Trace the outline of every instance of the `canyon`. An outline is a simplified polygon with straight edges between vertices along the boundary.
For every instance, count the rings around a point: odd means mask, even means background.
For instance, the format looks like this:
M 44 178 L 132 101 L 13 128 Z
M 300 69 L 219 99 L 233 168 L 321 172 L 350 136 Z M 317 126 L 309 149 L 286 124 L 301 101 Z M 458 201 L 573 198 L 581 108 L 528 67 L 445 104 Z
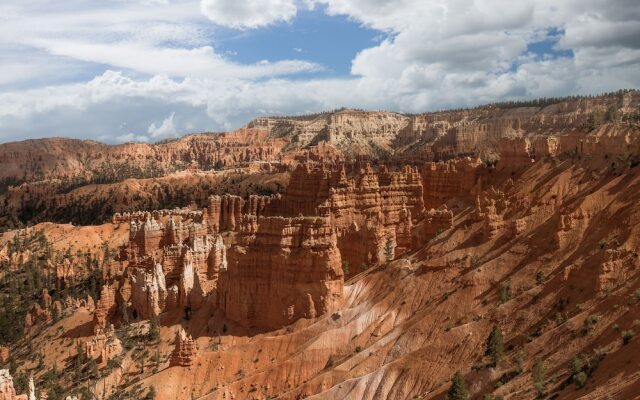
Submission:
M 525 104 L 509 103 L 416 115 L 343 109 L 309 116 L 258 118 L 236 132 L 192 135 L 164 143 L 111 145 L 53 138 L 0 145 L 0 178 L 3 184 L 0 218 L 6 231 L 0 239 L 0 299 L 7 312 L 0 317 L 0 399 L 141 399 L 442 399 L 459 372 L 473 398 L 484 399 L 629 399 L 639 397 L 640 269 L 638 224 L 640 216 L 640 92 L 632 90 L 599 96 L 552 99 Z M 487 339 L 497 329 L 505 342 L 499 355 L 488 356 Z

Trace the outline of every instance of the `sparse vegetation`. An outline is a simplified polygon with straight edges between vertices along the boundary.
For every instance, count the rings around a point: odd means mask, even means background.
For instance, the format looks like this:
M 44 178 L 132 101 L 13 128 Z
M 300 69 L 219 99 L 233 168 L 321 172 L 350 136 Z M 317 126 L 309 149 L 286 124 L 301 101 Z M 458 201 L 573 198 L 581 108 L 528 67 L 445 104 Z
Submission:
M 479 257 L 476 255 L 472 255 L 470 259 L 470 267 L 472 268 L 476 268 L 479 264 Z
M 499 362 L 503 359 L 504 353 L 504 342 L 502 332 L 498 326 L 494 326 L 491 332 L 486 340 L 485 347 L 485 355 L 490 357 L 493 366 L 497 366 Z
M 499 298 L 501 303 L 505 303 L 511 299 L 512 297 L 511 287 L 511 283 L 508 279 L 500 285 L 500 294 Z
M 470 398 L 468 390 L 463 376 L 460 372 L 456 372 L 452 378 L 451 386 L 444 400 L 467 400 Z
M 599 315 L 588 315 L 583 322 L 582 334 L 585 335 L 593 331 L 599 319 Z
M 626 345 L 630 343 L 634 336 L 634 332 L 630 330 L 626 330 L 621 333 L 623 342 L 623 345 Z
M 569 364 L 569 376 L 570 374 L 569 383 L 574 383 L 578 389 L 584 387 L 589 377 L 594 373 L 603 357 L 604 357 L 604 354 L 600 352 L 596 352 L 590 357 L 582 355 L 577 355 L 573 357 Z
M 536 282 L 538 285 L 542 285 L 545 282 L 546 278 L 544 271 L 538 271 L 536 274 Z
M 149 320 L 149 328 L 147 336 L 147 339 L 152 342 L 158 340 L 160 337 L 160 325 L 158 317 L 157 317 L 154 313 Z
M 533 365 L 531 370 L 534 386 L 539 396 L 543 395 L 545 391 L 546 385 L 546 372 L 542 360 L 538 359 Z
M 395 243 L 391 237 L 389 237 L 386 242 L 384 251 L 385 257 L 387 262 L 391 262 L 393 260 L 394 256 Z

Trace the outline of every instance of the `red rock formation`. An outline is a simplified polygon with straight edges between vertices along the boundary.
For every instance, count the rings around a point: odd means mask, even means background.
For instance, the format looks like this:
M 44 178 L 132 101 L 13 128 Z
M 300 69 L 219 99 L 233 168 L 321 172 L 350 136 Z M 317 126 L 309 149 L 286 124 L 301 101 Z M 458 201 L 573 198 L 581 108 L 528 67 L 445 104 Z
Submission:
M 436 210 L 432 209 L 425 214 L 424 231 L 425 237 L 429 239 L 450 228 L 453 226 L 453 212 L 449 210 L 445 206 L 441 209 Z
M 484 215 L 483 234 L 484 240 L 492 240 L 502 235 L 507 229 L 507 225 L 504 220 L 502 216 L 498 214 L 494 200 L 490 200 L 489 204 L 485 208 L 483 213 Z
M 139 224 L 134 221 L 131 221 L 130 226 L 130 248 L 135 254 L 146 255 L 151 255 L 153 251 L 159 249 L 164 234 L 163 232 L 163 228 L 152 216 Z
M 0 370 L 0 400 L 15 400 L 16 396 L 15 390 L 13 386 L 13 380 L 8 370 Z
M 50 295 L 49 294 L 48 289 L 44 288 L 45 289 L 42 289 L 42 296 L 43 305 L 45 309 L 50 309 L 52 306 L 52 299 Z
M 221 271 L 227 271 L 227 265 L 226 246 L 221 235 L 216 235 L 214 243 L 211 251 L 209 256 L 207 272 L 207 278 L 213 280 L 217 280 L 219 275 Z
M 27 313 L 25 317 L 24 328 L 25 333 L 28 334 L 33 326 L 39 324 L 46 324 L 50 323 L 53 319 L 53 315 L 49 309 L 43 309 L 38 303 L 34 303 L 30 310 Z
M 579 208 L 571 212 L 561 211 L 558 228 L 556 234 L 557 243 L 559 247 L 565 247 L 577 242 L 581 238 L 584 231 L 588 225 L 593 215 L 597 213 L 598 209 L 583 208 Z
M 10 350 L 8 347 L 0 346 L 0 364 L 2 364 L 6 362 L 9 358 L 10 354 Z
M 633 271 L 637 269 L 640 264 L 638 257 L 628 250 L 624 248 L 617 248 L 615 249 L 607 249 L 602 252 L 602 261 L 599 266 L 596 281 L 596 286 L 599 291 L 612 289 L 626 282 L 631 275 Z
M 424 206 L 428 209 L 436 209 L 443 204 L 453 198 L 463 198 L 473 196 L 479 194 L 482 188 L 482 175 L 484 172 L 484 165 L 479 159 L 473 160 L 469 158 L 454 160 L 443 163 L 427 163 L 421 170 L 424 198 Z
M 228 195 L 222 196 L 210 196 L 207 207 L 203 212 L 206 225 L 209 233 L 213 234 L 221 232 L 239 230 L 241 220 L 243 216 L 247 215 L 257 217 L 262 215 L 265 208 L 271 199 L 269 196 L 250 196 L 247 201 L 238 196 Z
M 311 318 L 336 309 L 342 301 L 343 268 L 351 275 L 368 266 L 383 263 L 410 250 L 413 244 L 414 223 L 424 217 L 423 181 L 442 192 L 437 198 L 439 202 L 478 188 L 481 162 L 468 159 L 444 164 L 433 164 L 421 174 L 416 167 L 405 166 L 399 171 L 391 171 L 383 165 L 377 171 L 368 164 L 344 165 L 304 164 L 296 167 L 285 194 L 274 197 L 252 196 L 245 200 L 236 196 L 212 196 L 202 215 L 202 224 L 198 222 L 198 213 L 191 213 L 195 221 L 169 215 L 166 224 L 159 223 L 160 214 L 154 213 L 139 216 L 142 222 L 132 219 L 128 254 L 130 275 L 120 286 L 128 291 L 120 295 L 124 302 L 130 302 L 138 317 L 144 318 L 177 308 L 187 307 L 196 312 L 208 297 L 214 295 L 214 303 L 230 318 L 247 327 L 271 328 L 286 325 L 300 318 Z M 430 213 L 424 230 L 446 229 L 452 225 L 452 214 L 446 210 Z M 235 232 L 228 249 L 218 232 Z M 164 272 L 166 283 L 155 274 L 151 270 Z M 162 260 L 157 266 L 153 258 Z
M 83 349 L 84 347 L 84 355 L 86 359 L 97 359 L 98 363 L 105 366 L 107 362 L 118 355 L 122 352 L 122 345 L 115 333 L 114 326 L 110 324 L 107 328 L 98 333 L 88 341 L 84 342 Z
M 503 138 L 499 143 L 499 147 L 500 161 L 498 165 L 499 169 L 511 169 L 524 167 L 528 166 L 535 161 L 535 153 L 529 138 L 517 137 L 519 138 Z
M 188 367 L 194 364 L 197 358 L 198 351 L 196 343 L 191 336 L 186 333 L 181 326 L 176 335 L 175 342 L 175 347 L 172 353 L 170 361 L 170 366 Z
M 28 400 L 27 395 L 16 395 L 13 383 L 13 379 L 7 369 L 2 369 L 0 372 L 0 400 Z
M 100 298 L 95 309 L 93 323 L 94 321 L 94 332 L 98 332 L 107 327 L 107 323 L 114 317 L 117 311 L 116 294 L 115 288 L 111 285 L 106 284 L 102 288 Z
M 137 268 L 131 279 L 131 305 L 139 317 L 146 319 L 161 313 L 165 310 L 167 293 L 165 278 L 161 264 L 155 264 L 153 271 L 149 272 L 141 268 Z
M 293 173 L 286 191 L 280 198 L 274 199 L 264 212 L 269 215 L 295 216 L 300 215 L 325 215 L 330 216 L 338 238 L 338 245 L 344 262 L 350 265 L 350 272 L 357 272 L 356 268 L 361 266 L 381 263 L 385 261 L 385 246 L 389 240 L 398 248 L 394 251 L 398 255 L 407 250 L 411 244 L 411 232 L 413 221 L 421 218 L 424 212 L 422 182 L 417 169 L 408 166 L 397 172 L 389 172 L 384 166 L 377 172 L 368 164 L 356 169 L 356 179 L 349 178 L 344 165 L 334 166 L 321 165 L 317 169 L 308 163 L 297 167 Z
M 190 298 L 191 292 L 194 286 L 194 282 L 196 274 L 194 271 L 193 260 L 189 251 L 185 257 L 184 264 L 180 278 L 178 289 L 179 296 L 178 301 L 179 306 L 188 306 L 190 303 Z
M 262 220 L 250 247 L 233 247 L 228 254 L 228 276 L 218 289 L 222 292 L 219 297 L 220 307 L 229 318 L 247 327 L 277 328 L 311 314 L 320 315 L 337 309 L 343 300 L 343 274 L 335 231 L 328 217 L 299 217 L 293 218 L 269 217 Z

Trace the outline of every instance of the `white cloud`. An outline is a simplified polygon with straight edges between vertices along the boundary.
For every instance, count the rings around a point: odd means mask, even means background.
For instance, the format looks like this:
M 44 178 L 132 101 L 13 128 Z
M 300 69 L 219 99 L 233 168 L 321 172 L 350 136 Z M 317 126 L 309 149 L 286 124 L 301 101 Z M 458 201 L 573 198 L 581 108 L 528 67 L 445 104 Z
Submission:
M 164 74 L 181 77 L 199 77 L 214 76 L 219 79 L 234 78 L 253 79 L 313 71 L 321 68 L 319 65 L 305 61 L 289 60 L 274 62 L 263 61 L 252 65 L 244 65 L 231 62 L 216 54 L 211 46 L 188 49 L 182 48 L 155 48 L 132 44 L 126 42 L 105 44 L 81 42 L 77 41 L 49 40 L 43 39 L 33 43 L 37 46 L 44 48 L 51 54 L 70 57 L 82 61 L 104 64 L 121 68 L 125 68 L 149 74 Z
M 171 115 L 163 120 L 159 127 L 154 122 L 150 125 L 147 131 L 149 135 L 153 138 L 158 138 L 173 137 L 177 136 L 177 131 L 174 122 L 175 113 L 171 113 Z
M 141 135 L 137 135 L 133 133 L 127 133 L 129 134 L 120 135 L 116 137 L 117 142 L 121 143 L 134 142 L 150 142 L 150 141 L 149 137 Z
M 204 15 L 216 24 L 223 26 L 242 29 L 263 27 L 278 22 L 288 22 L 296 15 L 297 9 L 295 0 L 201 0 L 201 10 Z
M 344 15 L 358 23 L 384 32 L 382 38 L 353 56 L 350 76 L 328 79 L 305 75 L 291 79 L 288 75 L 319 70 L 323 67 L 300 59 L 242 64 L 228 60 L 232 51 L 220 53 L 215 44 L 215 24 L 244 29 L 291 21 L 296 16 L 296 1 L 128 0 L 103 2 L 99 9 L 89 0 L 69 0 L 61 6 L 38 8 L 45 0 L 11 1 L 0 8 L 0 140 L 57 135 L 99 138 L 106 141 L 153 140 L 190 131 L 213 131 L 237 128 L 258 115 L 295 114 L 336 108 L 341 106 L 414 112 L 479 104 L 490 101 L 606 91 L 626 87 L 640 87 L 640 11 L 635 0 L 478 0 L 471 2 L 464 0 L 309 0 L 331 15 Z M 574 57 L 558 57 L 527 53 L 528 44 L 549 38 L 551 28 L 556 28 L 557 50 L 570 50 Z M 314 50 L 305 46 L 303 55 Z M 17 68 L 27 59 L 24 70 Z

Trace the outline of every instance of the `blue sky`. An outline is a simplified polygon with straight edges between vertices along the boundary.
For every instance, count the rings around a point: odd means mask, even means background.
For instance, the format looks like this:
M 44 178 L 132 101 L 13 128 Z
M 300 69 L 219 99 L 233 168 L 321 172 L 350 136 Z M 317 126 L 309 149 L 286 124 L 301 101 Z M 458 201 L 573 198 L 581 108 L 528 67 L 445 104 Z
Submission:
M 592 93 L 640 86 L 640 10 L 634 0 L 401 0 L 129 0 L 65 0 L 3 0 L 0 11 L 0 142 L 50 136 L 86 138 L 112 143 L 135 140 L 151 142 L 192 132 L 233 130 L 260 116 L 310 113 L 344 106 L 415 113 L 451 107 L 472 106 L 487 102 Z
M 313 73 L 320 76 L 349 76 L 352 58 L 360 51 L 375 45 L 386 36 L 383 32 L 368 28 L 344 16 L 329 16 L 320 8 L 313 10 L 301 10 L 293 21 L 243 32 L 227 28 L 212 32 L 212 42 L 216 43 L 218 49 L 232 60 L 241 63 L 255 63 L 265 59 L 274 61 L 299 58 L 322 65 L 323 69 Z

